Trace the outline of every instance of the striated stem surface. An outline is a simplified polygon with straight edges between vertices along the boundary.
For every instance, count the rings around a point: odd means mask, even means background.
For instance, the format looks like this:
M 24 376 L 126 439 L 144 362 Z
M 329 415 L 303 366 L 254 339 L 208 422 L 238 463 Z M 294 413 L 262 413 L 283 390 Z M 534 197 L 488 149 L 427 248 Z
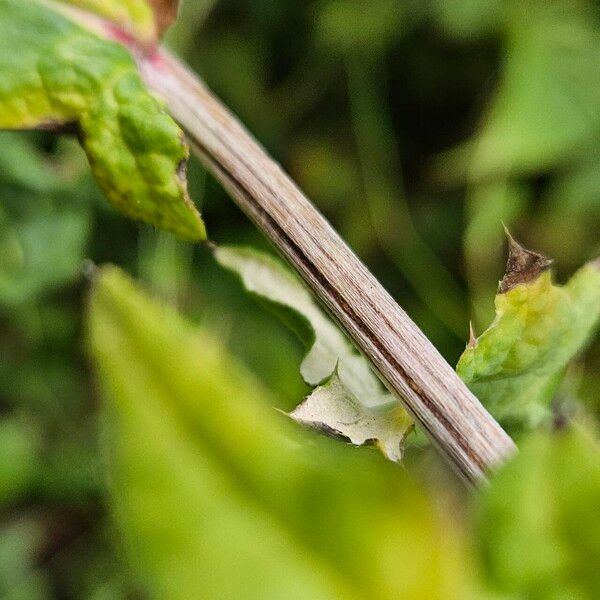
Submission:
M 246 213 L 265 234 L 300 275 L 374 366 L 388 389 L 402 399 L 406 407 L 461 476 L 471 483 L 484 481 L 487 473 L 515 451 L 514 443 L 469 390 L 431 343 L 343 241 L 321 214 L 277 164 L 239 122 L 191 71 L 167 52 L 161 50 L 151 55 L 137 55 L 141 72 L 150 88 L 164 98 L 172 114 L 187 132 L 195 152 Z

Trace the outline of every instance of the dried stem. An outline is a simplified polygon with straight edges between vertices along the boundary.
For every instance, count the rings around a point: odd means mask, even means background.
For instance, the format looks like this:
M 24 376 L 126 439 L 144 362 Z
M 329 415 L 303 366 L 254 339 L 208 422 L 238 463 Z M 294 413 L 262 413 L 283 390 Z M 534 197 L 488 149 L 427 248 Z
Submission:
M 174 117 L 184 127 L 198 156 L 229 192 L 241 208 L 266 235 L 301 276 L 372 363 L 389 389 L 403 399 L 405 405 L 460 474 L 471 483 L 484 481 L 487 473 L 514 452 L 515 446 L 510 438 L 487 412 L 425 336 L 348 247 L 314 206 L 237 120 L 191 71 L 164 50 L 149 57 L 138 57 L 141 72 L 150 87 L 165 99 Z

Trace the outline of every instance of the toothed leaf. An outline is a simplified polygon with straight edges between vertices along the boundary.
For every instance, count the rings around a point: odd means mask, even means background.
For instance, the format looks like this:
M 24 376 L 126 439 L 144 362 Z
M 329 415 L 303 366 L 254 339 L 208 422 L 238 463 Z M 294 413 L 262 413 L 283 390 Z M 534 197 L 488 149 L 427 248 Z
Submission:
M 118 44 L 103 40 L 82 29 L 58 13 L 35 2 L 24 3 L 19 0 L 0 0 L 0 128 L 15 129 L 77 127 L 96 180 L 112 204 L 129 217 L 141 220 L 189 240 L 205 239 L 204 225 L 187 193 L 185 166 L 189 153 L 181 130 L 166 112 L 163 105 L 145 89 L 131 56 Z
M 551 402 L 568 364 L 584 347 L 597 328 L 600 318 L 600 266 L 596 263 L 590 263 L 579 270 L 565 286 L 556 285 L 553 281 L 549 261 L 542 256 L 524 249 L 511 239 L 508 269 L 495 300 L 496 316 L 491 326 L 478 338 L 471 341 L 458 363 L 457 372 L 494 416 L 510 429 L 516 430 L 535 427 L 550 417 Z
M 290 416 L 325 432 L 335 433 L 357 444 L 374 441 L 389 459 L 398 460 L 401 456 L 405 438 L 413 429 L 413 422 L 396 398 L 385 390 L 365 359 L 359 355 L 347 339 L 316 303 L 309 291 L 281 264 L 266 254 L 247 248 L 219 247 L 215 250 L 216 261 L 239 277 L 246 291 L 266 305 L 297 333 L 307 348 L 307 353 L 301 365 L 301 373 L 306 383 L 317 388 Z M 347 421 L 351 414 L 353 422 Z

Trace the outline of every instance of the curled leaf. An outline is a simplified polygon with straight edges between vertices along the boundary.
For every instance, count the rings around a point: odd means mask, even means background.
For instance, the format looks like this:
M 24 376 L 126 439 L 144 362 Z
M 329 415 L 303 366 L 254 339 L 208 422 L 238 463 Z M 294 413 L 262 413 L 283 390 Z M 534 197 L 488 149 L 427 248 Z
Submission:
M 472 339 L 458 363 L 457 372 L 495 417 L 512 430 L 535 427 L 549 418 L 551 402 L 569 363 L 585 346 L 597 328 L 600 320 L 600 268 L 593 262 L 581 268 L 564 287 L 553 283 L 549 260 L 540 255 L 524 249 L 509 237 L 510 255 L 507 272 L 495 300 L 496 316 L 490 327 L 478 339 Z
M 204 225 L 187 192 L 185 166 L 189 153 L 182 131 L 165 110 L 163 105 L 145 89 L 131 56 L 118 44 L 103 40 L 75 25 L 57 12 L 33 2 L 24 3 L 17 0 L 0 0 L 0 127 L 6 129 L 63 128 L 67 126 L 76 128 L 97 182 L 112 204 L 129 217 L 141 220 L 189 240 L 203 240 L 206 235 Z
M 379 446 L 385 455 L 392 460 L 400 460 L 406 436 L 413 430 L 413 421 L 402 407 L 398 399 L 385 390 L 365 359 L 358 353 L 339 329 L 318 306 L 309 291 L 280 263 L 267 255 L 249 248 L 217 247 L 214 251 L 217 262 L 238 276 L 247 292 L 263 303 L 297 333 L 307 348 L 307 353 L 301 365 L 301 373 L 306 383 L 317 388 L 290 416 L 322 431 L 335 432 L 356 444 L 372 442 Z
M 378 446 L 384 455 L 392 461 L 400 461 L 406 436 L 413 426 L 413 421 L 399 403 L 392 401 L 379 407 L 367 408 L 359 401 L 342 382 L 336 371 L 327 382 L 317 388 L 295 409 L 289 415 L 298 422 L 314 428 L 329 436 L 347 441 L 359 446 L 372 443 Z

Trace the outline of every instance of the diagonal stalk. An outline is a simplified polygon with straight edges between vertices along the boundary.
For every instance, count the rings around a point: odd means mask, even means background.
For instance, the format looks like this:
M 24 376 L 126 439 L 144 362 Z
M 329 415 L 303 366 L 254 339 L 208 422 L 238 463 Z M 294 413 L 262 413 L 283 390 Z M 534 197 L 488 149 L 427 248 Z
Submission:
M 481 404 L 433 345 L 350 249 L 310 201 L 223 104 L 211 93 L 198 76 L 164 49 L 142 48 L 128 35 L 114 25 L 88 14 L 62 8 L 63 12 L 97 33 L 125 45 L 137 60 L 140 71 L 148 86 L 164 99 L 173 116 L 184 128 L 196 153 L 210 172 L 220 181 L 240 207 L 257 225 L 304 280 L 371 363 L 388 389 L 398 397 L 458 473 L 468 482 L 474 484 L 485 482 L 488 473 L 514 453 L 516 449 L 512 440 Z
M 348 247 L 325 219 L 283 171 L 236 119 L 189 69 L 163 49 L 149 56 L 137 55 L 140 70 L 150 88 L 163 97 L 175 119 L 179 121 L 190 138 L 193 148 L 205 165 L 230 193 L 240 207 L 257 225 L 301 276 L 372 363 L 388 388 L 402 399 L 405 405 L 458 472 L 469 482 L 476 483 L 485 479 L 488 472 L 514 452 L 513 442 L 464 384 L 431 343 Z

